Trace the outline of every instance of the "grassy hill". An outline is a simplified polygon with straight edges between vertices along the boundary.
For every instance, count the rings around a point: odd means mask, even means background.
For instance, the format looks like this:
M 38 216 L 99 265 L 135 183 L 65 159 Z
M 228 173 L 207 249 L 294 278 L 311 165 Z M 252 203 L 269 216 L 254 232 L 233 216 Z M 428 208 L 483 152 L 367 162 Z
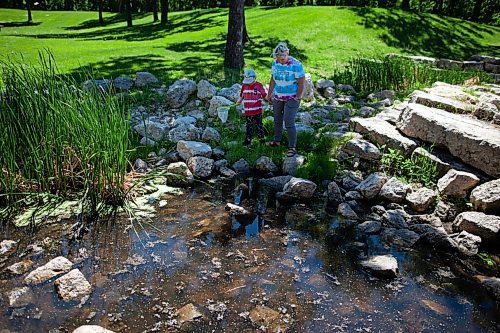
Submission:
M 98 76 L 130 75 L 140 70 L 153 72 L 167 82 L 180 77 L 205 78 L 217 82 L 225 79 L 222 65 L 227 27 L 227 9 L 201 10 L 171 13 L 167 27 L 152 22 L 152 14 L 134 15 L 134 27 L 127 29 L 125 19 L 118 14 L 105 14 L 105 26 L 98 25 L 96 12 L 33 12 L 34 25 L 26 25 L 26 11 L 0 9 L 0 24 L 4 26 L 0 32 L 0 57 L 23 55 L 26 61 L 34 61 L 39 50 L 50 47 L 62 71 L 73 74 L 79 72 L 82 66 L 91 66 Z M 248 8 L 246 12 L 247 27 L 253 43 L 245 48 L 245 58 L 247 65 L 255 68 L 262 81 L 267 81 L 271 59 L 269 56 L 274 45 L 281 40 L 287 41 L 292 51 L 292 56 L 302 60 L 306 68 L 316 78 L 322 77 L 327 78 L 338 68 L 354 57 L 379 57 L 391 52 L 405 54 L 422 55 L 463 60 L 474 54 L 484 54 L 500 56 L 500 28 L 466 21 L 427 14 L 416 14 L 394 10 L 347 7 L 297 7 L 280 9 Z

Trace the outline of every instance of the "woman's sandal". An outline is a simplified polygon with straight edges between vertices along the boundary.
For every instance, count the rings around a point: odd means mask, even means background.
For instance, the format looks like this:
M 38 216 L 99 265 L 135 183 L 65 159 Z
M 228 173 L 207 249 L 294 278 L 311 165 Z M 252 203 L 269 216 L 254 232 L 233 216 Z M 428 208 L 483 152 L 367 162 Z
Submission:
M 271 142 L 267 142 L 266 145 L 270 147 L 275 147 L 280 146 L 280 142 L 276 141 L 269 141 Z
M 288 157 L 293 157 L 297 153 L 295 148 L 289 148 L 286 155 Z

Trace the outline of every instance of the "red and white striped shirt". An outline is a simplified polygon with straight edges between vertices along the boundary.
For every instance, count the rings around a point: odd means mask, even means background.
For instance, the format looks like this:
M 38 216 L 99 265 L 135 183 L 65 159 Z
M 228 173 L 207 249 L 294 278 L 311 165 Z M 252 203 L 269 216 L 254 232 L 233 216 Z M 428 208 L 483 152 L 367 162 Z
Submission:
M 260 82 L 255 81 L 254 83 L 250 84 L 243 84 L 239 96 L 243 98 L 244 116 L 252 116 L 257 115 L 262 113 L 262 99 L 266 97 L 267 94 L 263 86 Z

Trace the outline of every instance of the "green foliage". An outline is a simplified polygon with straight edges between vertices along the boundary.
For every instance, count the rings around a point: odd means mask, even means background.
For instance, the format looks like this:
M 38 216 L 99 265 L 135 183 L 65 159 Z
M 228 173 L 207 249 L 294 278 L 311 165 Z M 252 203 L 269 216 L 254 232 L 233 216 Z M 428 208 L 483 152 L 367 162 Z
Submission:
M 123 104 L 109 92 L 98 89 L 80 90 L 75 82 L 59 74 L 52 55 L 41 51 L 38 65 L 28 65 L 15 61 L 7 61 L 0 63 L 2 84 L 0 90 L 4 92 L 0 102 L 0 122 L 5 130 L 1 131 L 0 142 L 2 149 L 0 156 L 0 166 L 3 171 L 0 175 L 0 193 L 7 203 L 15 202 L 17 194 L 30 192 L 49 193 L 64 196 L 76 191 L 82 191 L 93 209 L 101 200 L 117 204 L 122 202 L 124 195 L 124 179 L 127 168 L 127 152 L 129 148 L 129 138 L 130 116 Z
M 406 158 L 399 150 L 390 148 L 382 147 L 381 149 L 382 153 L 381 162 L 383 171 L 390 175 L 398 177 L 406 182 L 420 183 L 427 187 L 432 187 L 436 185 L 438 175 L 436 162 L 431 160 L 428 156 L 420 155 L 415 155 L 411 158 Z
M 412 60 L 399 57 L 385 57 L 382 59 L 371 59 L 357 58 L 350 61 L 345 70 L 336 74 L 334 80 L 339 82 L 348 83 L 354 86 L 356 90 L 365 93 L 371 92 L 384 89 L 391 89 L 397 91 L 402 97 L 413 91 L 420 88 L 432 85 L 435 81 L 440 81 L 452 84 L 462 84 L 467 80 L 473 78 L 479 78 L 481 82 L 491 82 L 492 78 L 487 73 L 480 71 L 464 71 L 457 69 L 444 70 L 436 68 L 424 63 L 418 63 Z
M 489 254 L 484 252 L 480 252 L 479 254 L 478 252 L 478 256 L 485 265 L 491 268 L 495 267 L 496 265 L 495 261 L 492 258 Z

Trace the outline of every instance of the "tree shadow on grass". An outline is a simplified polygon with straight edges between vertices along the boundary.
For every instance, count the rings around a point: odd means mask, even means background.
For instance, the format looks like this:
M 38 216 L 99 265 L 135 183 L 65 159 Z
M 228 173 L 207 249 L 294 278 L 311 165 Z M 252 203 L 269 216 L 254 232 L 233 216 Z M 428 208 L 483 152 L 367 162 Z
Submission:
M 103 23 L 101 24 L 98 19 L 94 19 L 88 20 L 82 22 L 77 25 L 63 28 L 66 30 L 75 31 L 81 30 L 98 28 L 113 25 L 119 23 L 126 22 L 126 15 L 122 13 L 117 13 L 105 16 L 103 19 Z M 148 13 L 144 13 L 140 14 L 134 14 L 133 19 L 140 19 L 146 16 Z
M 368 8 L 359 8 L 353 7 L 348 9 L 363 18 L 362 23 L 367 29 L 384 29 L 379 38 L 389 46 L 398 48 L 408 53 L 423 55 L 439 58 L 447 58 L 459 60 L 465 60 L 474 54 L 486 54 L 496 56 L 500 55 L 500 45 L 482 45 L 477 41 L 485 34 L 499 33 L 500 29 L 495 27 L 488 27 L 474 23 L 451 18 L 444 18 L 429 14 L 409 13 L 395 10 L 379 11 Z
M 0 21 L 0 25 L 4 27 L 3 28 L 19 27 L 32 26 L 37 26 L 41 24 L 40 22 L 29 22 L 25 21 L 21 22 L 4 22 Z

